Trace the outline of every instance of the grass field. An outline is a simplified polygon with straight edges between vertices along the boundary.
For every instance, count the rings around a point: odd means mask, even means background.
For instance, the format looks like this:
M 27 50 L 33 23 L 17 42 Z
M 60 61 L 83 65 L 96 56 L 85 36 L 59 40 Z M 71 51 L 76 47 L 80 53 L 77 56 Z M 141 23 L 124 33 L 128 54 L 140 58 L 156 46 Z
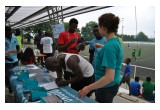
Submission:
M 155 69 L 155 44 L 146 43 L 142 43 L 138 42 L 139 43 L 129 43 L 130 44 L 130 48 L 128 48 L 128 43 L 125 43 L 123 44 L 124 54 L 123 63 L 124 61 L 128 56 L 128 58 L 132 58 L 132 53 L 133 49 L 136 49 L 136 51 L 138 46 L 138 50 L 140 47 L 142 51 L 141 53 L 141 57 L 136 59 L 138 60 L 136 61 L 132 61 L 131 64 L 134 65 L 142 66 L 144 67 L 151 68 Z M 154 81 L 155 83 L 155 70 L 151 70 L 137 67 L 136 70 L 136 76 L 138 76 L 141 78 L 139 79 L 144 81 L 147 76 L 151 77 L 153 83 Z M 87 45 L 84 51 L 79 54 L 86 56 L 89 56 L 89 52 L 88 54 L 89 49 L 89 45 Z M 136 68 L 132 66 L 132 70 L 134 74 L 135 69 Z M 122 67 L 122 75 L 123 73 L 124 67 Z M 132 75 L 132 79 L 134 77 L 133 73 Z
M 128 56 L 128 58 L 132 58 L 132 53 L 133 49 L 139 50 L 137 49 L 141 48 L 142 51 L 141 56 L 140 58 L 137 58 L 137 61 L 132 61 L 131 64 L 132 65 L 136 65 L 155 69 L 155 44 L 147 43 L 140 43 L 139 41 L 137 46 L 137 42 L 135 43 L 129 43 L 130 44 L 130 48 L 128 48 L 128 43 L 124 43 L 123 44 L 124 54 L 123 63 L 124 61 Z M 154 81 L 155 83 L 155 70 L 151 70 L 137 67 L 136 70 L 136 76 L 138 76 L 141 78 L 139 79 L 144 81 L 147 76 L 151 77 L 153 83 Z M 89 56 L 89 45 L 87 45 L 84 51 L 81 51 L 80 54 L 85 56 Z M 131 77 L 133 78 L 134 76 L 135 68 L 136 67 L 132 66 L 132 69 L 133 73 Z M 121 74 L 123 74 L 124 66 L 122 68 Z M 34 48 L 33 45 L 24 45 L 27 46 L 32 46 L 30 47 Z

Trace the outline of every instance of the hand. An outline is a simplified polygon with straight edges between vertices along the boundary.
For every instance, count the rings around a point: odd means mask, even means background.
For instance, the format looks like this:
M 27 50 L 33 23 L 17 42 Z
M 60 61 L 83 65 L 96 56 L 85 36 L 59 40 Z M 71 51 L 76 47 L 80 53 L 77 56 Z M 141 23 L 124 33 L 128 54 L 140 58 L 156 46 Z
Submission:
M 60 78 L 56 78 L 55 81 L 57 83 L 62 80 L 64 79 Z
M 11 53 L 9 51 L 5 51 L 5 56 L 7 56 Z
M 90 91 L 89 86 L 85 86 L 83 89 L 78 91 L 78 97 L 81 98 L 82 98 L 88 94 L 91 90 Z
M 77 40 L 77 38 L 73 38 L 70 42 L 71 44 L 76 42 Z
M 102 44 L 96 43 L 94 45 L 95 48 L 102 48 L 104 46 Z
M 85 44 L 84 43 L 80 43 L 77 45 L 78 47 L 77 46 L 78 50 L 82 50 L 82 52 L 85 48 Z
M 63 80 L 56 82 L 57 86 L 59 87 L 63 86 L 67 86 L 68 84 L 68 82 Z

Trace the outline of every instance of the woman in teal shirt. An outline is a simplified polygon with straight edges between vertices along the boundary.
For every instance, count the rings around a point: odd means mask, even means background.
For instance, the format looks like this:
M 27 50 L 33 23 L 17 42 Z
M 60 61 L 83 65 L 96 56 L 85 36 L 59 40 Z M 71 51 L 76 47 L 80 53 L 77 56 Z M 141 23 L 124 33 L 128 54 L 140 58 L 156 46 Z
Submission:
M 112 103 L 114 97 L 117 93 L 118 92 L 119 84 L 121 80 L 120 73 L 122 65 L 123 53 L 123 49 L 121 44 L 117 36 L 116 35 L 118 29 L 119 21 L 119 17 L 118 17 L 111 13 L 108 13 L 101 15 L 98 20 L 99 20 L 99 31 L 102 36 L 106 36 L 107 40 L 106 44 L 104 46 L 98 54 L 95 60 L 96 60 L 95 69 L 95 80 L 97 81 L 85 87 L 81 90 L 79 92 L 79 96 L 80 98 L 83 97 L 92 90 L 95 90 L 96 100 L 101 103 Z M 96 47 L 98 47 L 97 44 Z

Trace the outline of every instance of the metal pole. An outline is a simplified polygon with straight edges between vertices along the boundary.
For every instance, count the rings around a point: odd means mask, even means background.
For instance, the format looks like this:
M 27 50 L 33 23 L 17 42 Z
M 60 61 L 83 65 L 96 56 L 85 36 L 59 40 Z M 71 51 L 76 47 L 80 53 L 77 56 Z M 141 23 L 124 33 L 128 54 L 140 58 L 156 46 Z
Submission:
M 124 29 L 123 22 L 124 18 L 120 18 L 122 19 L 122 42 L 123 40 L 123 27 Z
M 135 16 L 136 28 L 136 34 L 135 39 L 137 36 L 137 18 L 136 9 L 136 5 L 135 8 Z M 137 42 L 137 51 L 138 49 L 138 40 Z
M 136 68 L 137 68 L 135 64 L 134 76 L 134 80 L 136 76 Z

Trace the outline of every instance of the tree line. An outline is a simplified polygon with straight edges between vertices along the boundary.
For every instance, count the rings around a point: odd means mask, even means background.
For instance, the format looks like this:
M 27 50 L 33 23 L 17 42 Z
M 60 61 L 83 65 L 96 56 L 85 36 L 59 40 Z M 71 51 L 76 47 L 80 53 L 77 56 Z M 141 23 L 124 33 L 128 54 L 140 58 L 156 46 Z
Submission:
M 136 35 L 130 35 L 122 34 L 124 35 L 116 33 L 118 34 L 116 35 L 124 40 L 122 41 L 143 41 L 150 42 L 154 42 L 154 39 L 150 39 L 147 35 L 146 36 L 144 32 L 140 32 Z M 88 22 L 90 23 L 86 23 L 85 27 L 82 27 L 81 30 L 81 35 L 86 41 L 90 41 L 94 38 L 92 30 L 92 27 L 95 25 L 97 25 L 97 23 L 93 21 Z
M 31 38 L 32 40 L 36 34 L 38 29 L 40 28 L 45 32 L 51 32 L 52 34 L 52 30 L 51 27 L 50 22 L 47 22 L 39 24 L 24 28 L 20 29 L 22 30 L 22 35 L 26 40 L 27 38 L 27 40 L 29 43 Z M 80 29 L 78 27 L 77 31 L 81 36 L 82 37 L 87 41 L 91 41 L 94 37 L 92 30 L 93 26 L 98 24 L 94 21 L 89 21 L 91 22 L 86 23 L 86 25 Z M 146 36 L 144 32 L 139 32 L 136 36 L 134 35 L 118 34 L 117 32 L 117 36 L 122 38 L 124 42 L 125 41 L 145 41 L 152 42 L 155 40 L 153 39 L 148 38 L 147 34 Z M 65 30 L 67 30 L 69 26 L 69 23 L 67 22 L 64 23 Z

